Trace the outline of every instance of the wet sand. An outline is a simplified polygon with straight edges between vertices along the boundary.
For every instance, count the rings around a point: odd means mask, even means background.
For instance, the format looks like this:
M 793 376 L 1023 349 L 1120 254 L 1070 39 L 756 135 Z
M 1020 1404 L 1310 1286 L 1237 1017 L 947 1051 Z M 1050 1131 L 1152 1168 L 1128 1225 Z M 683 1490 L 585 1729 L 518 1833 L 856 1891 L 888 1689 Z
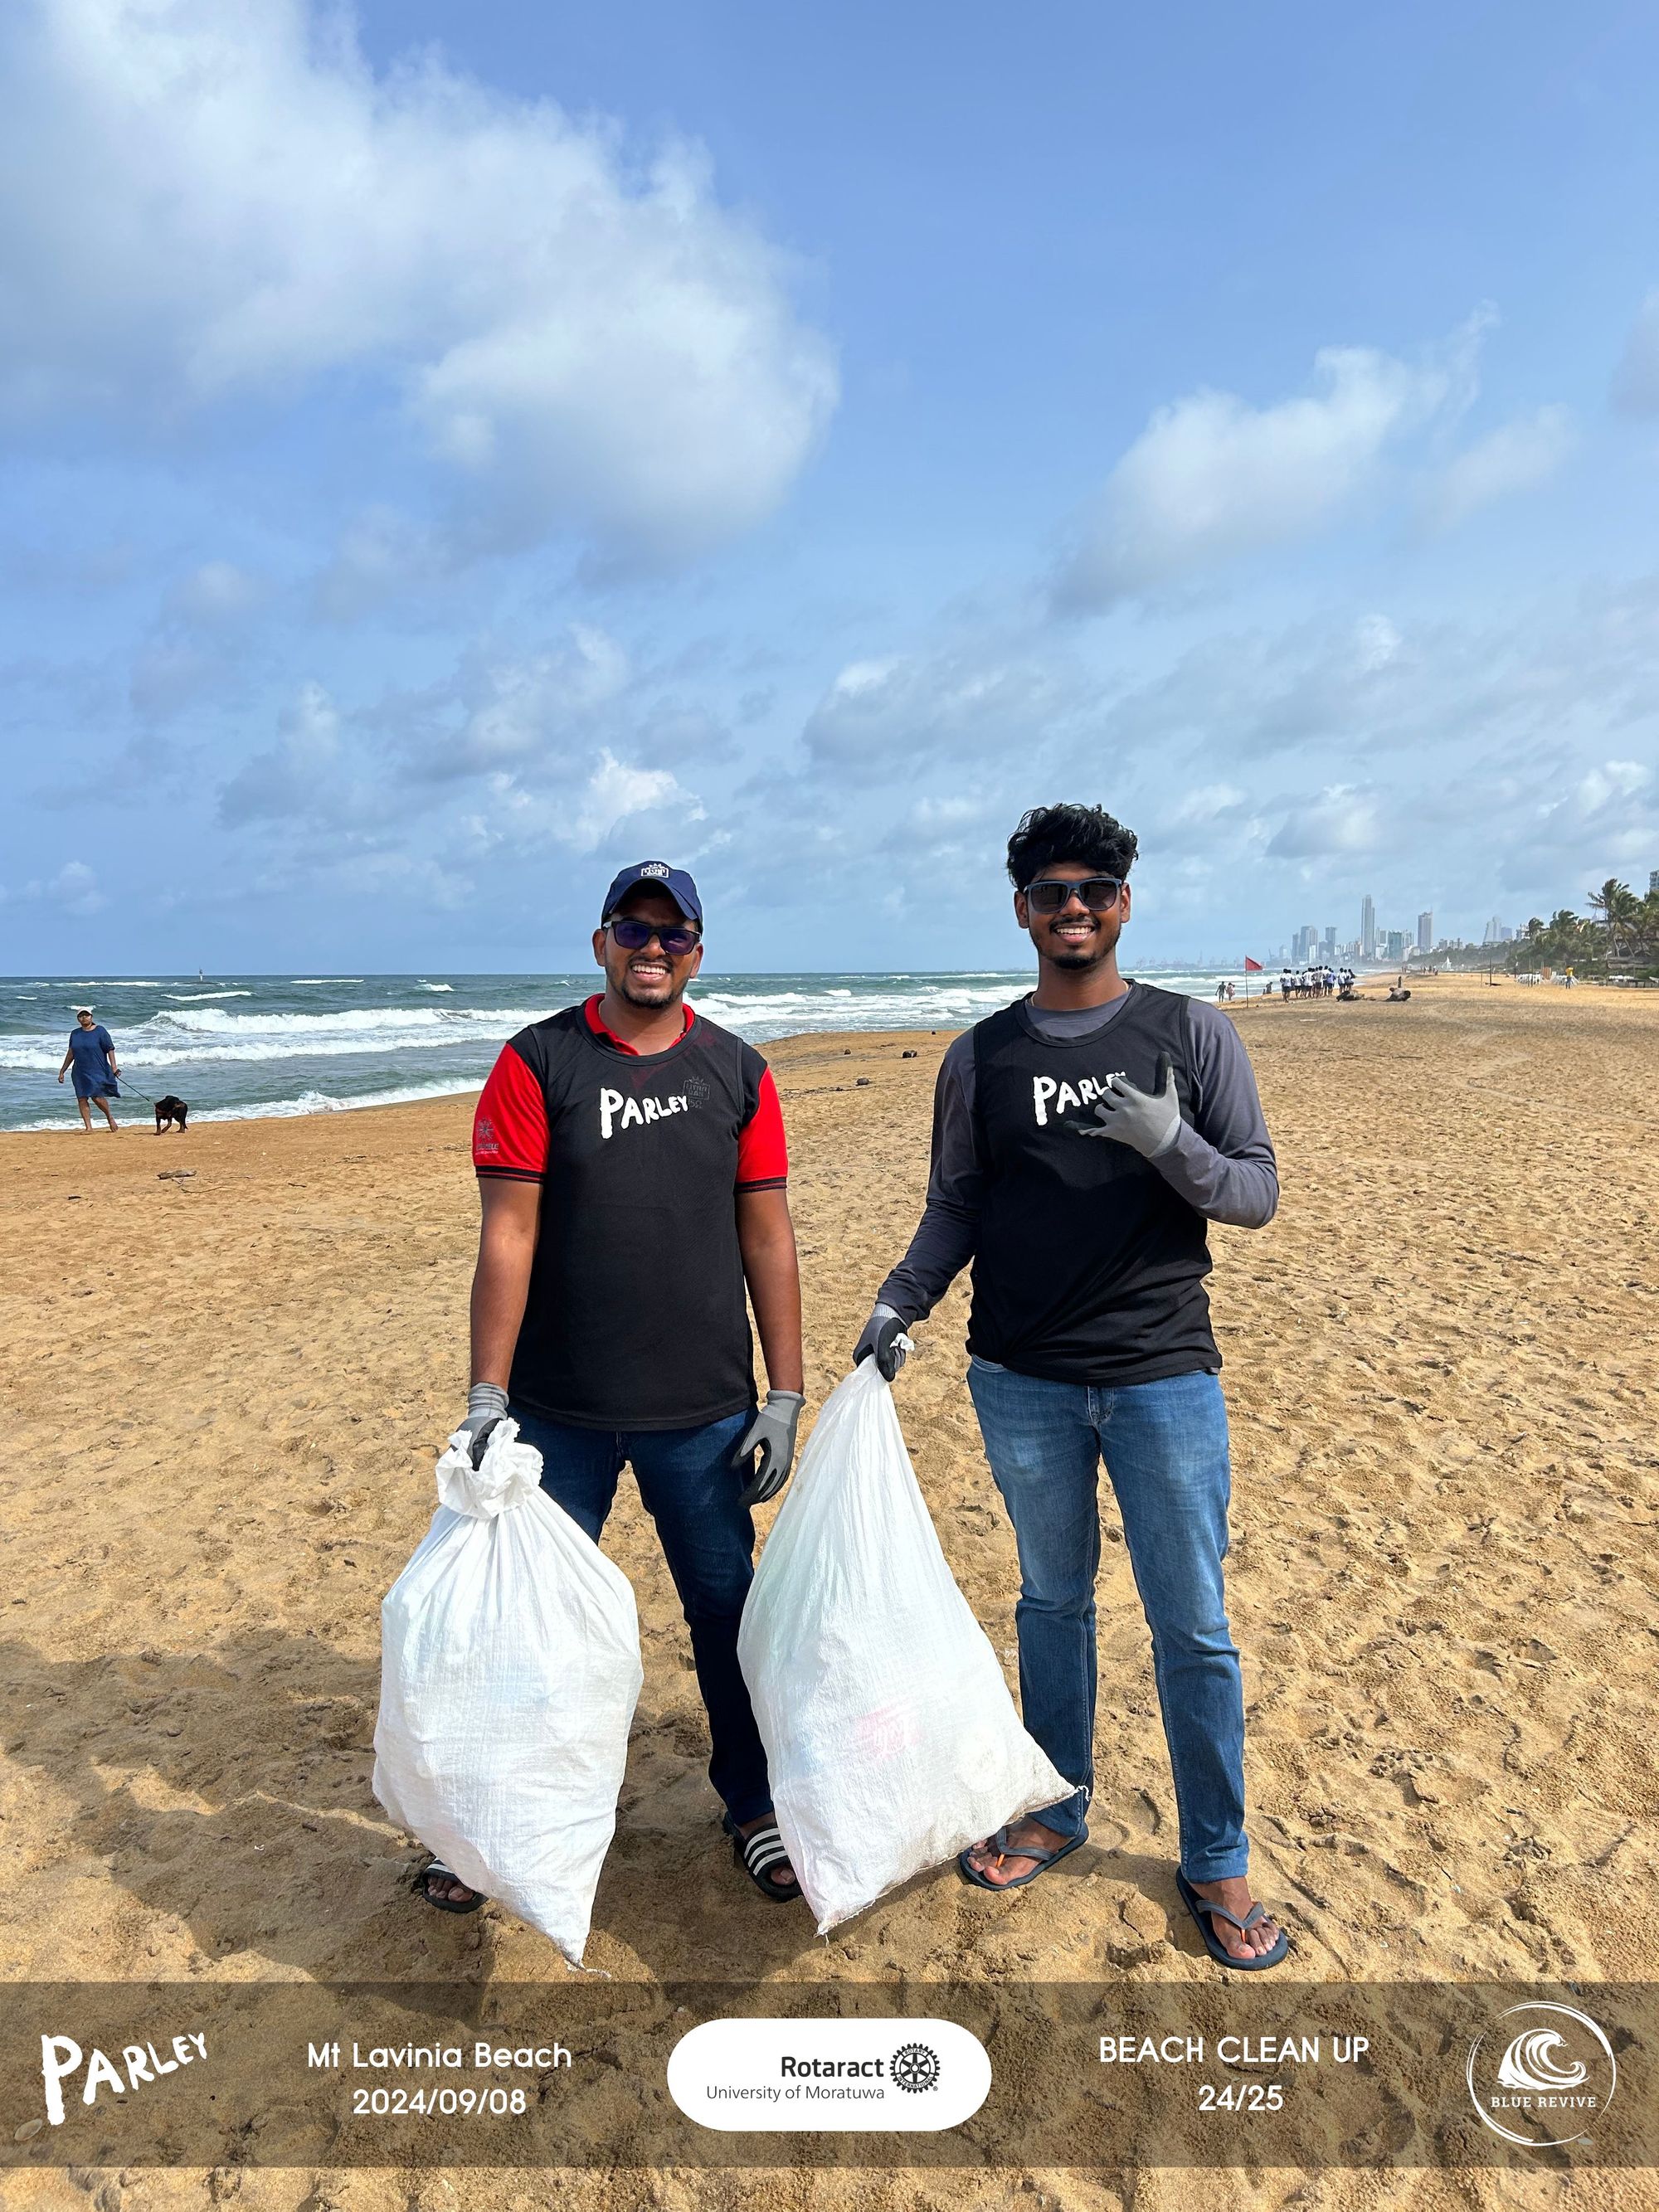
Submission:
M 1655 1747 L 1659 995 L 1438 979 L 1408 1004 L 1237 1006 L 1281 1158 L 1281 1213 L 1266 1232 L 1215 1231 L 1213 1284 L 1236 1461 L 1230 1608 L 1245 1665 L 1255 1885 L 1291 1927 L 1304 1980 L 1653 1978 Z M 11 1463 L 3 1523 L 9 1711 L 3 1796 L 9 1890 L 0 1979 L 560 1979 L 552 1947 L 496 1910 L 465 1920 L 421 1912 L 401 1886 L 417 1856 L 369 1796 L 380 1598 L 428 1522 L 434 1455 L 462 1406 L 476 1198 L 467 1157 L 470 1099 L 321 1117 L 0 1140 L 7 1290 L 0 1352 Z M 637 1589 L 647 1680 L 586 1963 L 623 1981 L 730 1978 L 1212 1981 L 1216 1973 L 1174 1898 L 1172 1801 L 1140 1615 L 1121 1543 L 1109 1528 L 1099 1589 L 1102 1686 L 1092 1844 L 1023 1896 L 995 1899 L 940 1872 L 817 1942 L 805 1911 L 770 1910 L 732 1869 L 706 1778 L 702 1716 L 678 1603 L 627 1480 L 606 1541 Z M 1015 2206 L 1641 2204 L 1659 2199 L 1650 2175 L 1192 2173 L 793 2174 L 748 2175 L 256 2171 L 213 2186 L 249 2205 L 340 2207 L 590 2205 Z M 840 1377 L 877 1283 L 906 1242 L 925 1184 L 932 1080 L 947 1033 L 789 1039 L 769 1047 L 788 1120 L 807 1310 L 809 1411 Z M 954 1571 L 1012 1674 L 1015 1557 L 966 1398 L 961 1285 L 925 1327 L 896 1395 L 915 1464 Z M 208 2201 L 205 2178 L 136 2169 L 0 2177 L 0 2203 L 131 2207 Z

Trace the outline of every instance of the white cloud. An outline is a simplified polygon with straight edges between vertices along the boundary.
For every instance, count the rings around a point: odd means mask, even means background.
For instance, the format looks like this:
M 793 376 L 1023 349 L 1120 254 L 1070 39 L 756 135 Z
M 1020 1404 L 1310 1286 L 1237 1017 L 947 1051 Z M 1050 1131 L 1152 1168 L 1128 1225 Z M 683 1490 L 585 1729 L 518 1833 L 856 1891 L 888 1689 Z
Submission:
M 81 861 L 70 861 L 61 867 L 48 886 L 48 895 L 72 915 L 87 916 L 97 912 L 108 904 L 106 896 L 98 890 L 98 879 L 92 867 Z
M 1466 402 L 1472 390 L 1474 355 L 1491 316 L 1483 310 L 1437 354 L 1414 366 L 1370 348 L 1328 348 L 1316 356 L 1313 392 L 1260 409 L 1230 393 L 1205 389 L 1160 409 L 1117 465 L 1093 508 L 1085 514 L 1054 588 L 1057 604 L 1077 611 L 1097 609 L 1231 557 L 1310 536 L 1353 505 L 1372 483 L 1388 445 Z
M 567 775 L 574 763 L 588 761 L 628 692 L 631 672 L 627 652 L 615 638 L 596 625 L 574 622 L 560 646 L 544 653 L 519 657 L 474 647 L 464 654 L 453 674 L 420 692 L 394 695 L 365 720 L 389 732 L 398 757 L 418 778 L 440 781 L 502 771 L 543 779 Z
M 433 530 L 381 506 L 357 515 L 342 532 L 335 551 L 316 580 L 313 594 L 314 611 L 325 621 L 349 623 L 436 582 L 453 565 L 453 553 Z
M 219 664 L 213 654 L 204 652 L 187 637 L 165 633 L 151 636 L 135 653 L 129 682 L 129 700 L 135 713 L 143 722 L 161 721 L 178 714 L 204 695 L 219 672 Z
M 1248 794 L 1239 787 L 1224 781 L 1199 787 L 1183 793 L 1170 809 L 1167 819 L 1176 825 L 1206 824 L 1234 815 L 1249 804 Z
M 897 769 L 939 754 L 953 758 L 1017 752 L 1039 732 L 1052 733 L 1091 689 L 1050 637 L 974 637 L 945 643 L 931 651 L 852 662 L 841 671 L 810 715 L 804 733 L 810 755 L 820 764 L 876 763 L 886 756 Z
M 610 841 L 624 825 L 643 829 L 650 817 L 665 817 L 678 831 L 704 818 L 704 809 L 693 793 L 687 792 L 669 770 L 641 769 L 623 764 L 607 750 L 603 750 L 574 808 L 560 820 L 559 834 L 580 854 L 591 853 Z
M 451 773 L 468 773 L 514 763 L 532 762 L 541 754 L 562 752 L 594 711 L 610 704 L 623 690 L 629 673 L 626 653 L 614 639 L 595 626 L 572 624 L 568 646 L 562 652 L 490 666 L 483 678 L 483 695 L 474 701 L 447 766 Z
M 1217 634 L 1181 655 L 1165 672 L 1115 700 L 1103 714 L 1103 730 L 1235 767 L 1302 750 L 1340 766 L 1391 755 L 1434 769 L 1476 744 L 1541 775 L 1564 757 L 1651 748 L 1659 732 L 1659 578 L 1649 578 L 1521 611 L 1503 622 L 1480 624 L 1437 617 L 1318 619 L 1276 630 L 1247 629 Z
M 1335 859 L 1376 851 L 1384 838 L 1382 811 L 1376 793 L 1346 786 L 1335 786 L 1292 805 L 1266 848 L 1267 856 L 1275 859 Z
M 258 608 L 265 596 L 264 580 L 229 562 L 216 560 L 205 562 L 179 580 L 168 592 L 162 610 L 166 618 L 200 628 L 214 628 L 235 623 Z
M 1104 709 L 1102 726 L 1107 739 L 1158 748 L 1185 741 L 1203 754 L 1212 745 L 1227 767 L 1307 746 L 1340 749 L 1411 735 L 1421 660 L 1426 653 L 1451 659 L 1458 650 L 1455 635 L 1419 624 L 1407 628 L 1374 611 L 1358 617 L 1316 620 L 1277 631 L 1218 631 L 1182 653 L 1162 672 L 1129 690 Z
M 1388 617 L 1376 612 L 1359 618 L 1354 634 L 1359 666 L 1367 672 L 1384 667 L 1397 657 L 1404 642 L 1400 630 Z
M 1493 501 L 1540 485 L 1561 466 L 1577 444 L 1577 429 L 1571 410 L 1552 404 L 1510 421 L 1453 459 L 1425 489 L 1420 507 L 1425 526 L 1437 532 L 1451 530 Z
M 122 421 L 164 422 L 234 394 L 283 398 L 331 374 L 385 379 L 410 427 L 465 491 L 466 543 L 523 544 L 562 527 L 586 531 L 605 556 L 677 562 L 751 526 L 776 507 L 821 434 L 836 396 L 830 350 L 793 311 L 786 264 L 751 224 L 719 206 L 700 154 L 676 144 L 640 166 L 605 122 L 571 119 L 553 104 L 495 94 L 429 56 L 376 77 L 341 21 L 283 0 L 13 0 L 0 45 L 0 409 L 15 425 L 97 408 Z
M 528 787 L 507 770 L 488 779 L 488 809 L 465 817 L 464 824 L 474 854 L 496 862 L 521 862 L 539 846 L 559 843 L 584 856 L 608 844 L 625 828 L 632 836 L 672 838 L 680 850 L 688 825 L 703 823 L 707 813 L 696 794 L 680 784 L 672 770 L 645 768 L 621 761 L 606 747 L 592 761 L 573 769 L 564 785 L 553 791 Z
M 304 685 L 295 702 L 282 717 L 276 745 L 250 758 L 223 786 L 219 797 L 219 818 L 226 826 L 237 827 L 251 822 L 299 817 L 331 811 L 332 789 L 341 759 L 340 715 L 323 688 L 313 681 Z
M 1452 921 L 1498 899 L 1559 904 L 1611 871 L 1641 879 L 1659 860 L 1659 775 L 1640 764 L 1659 753 L 1659 577 L 1514 610 L 1500 622 L 1474 623 L 1395 605 L 1212 635 L 1127 688 L 1104 649 L 1090 658 L 1053 630 L 946 639 L 910 653 L 861 654 L 826 689 L 806 724 L 815 800 L 799 832 L 796 882 L 933 926 L 942 896 L 996 910 L 1000 846 L 1024 805 L 1066 796 L 1099 799 L 1141 834 L 1139 920 L 1174 951 L 1170 930 L 1274 914 L 1294 885 L 1330 919 L 1372 890 L 1396 919 L 1431 904 Z M 781 785 L 752 794 L 760 807 L 789 802 Z
M 630 694 L 631 671 L 624 649 L 604 630 L 576 623 L 558 650 L 519 660 L 473 652 L 452 677 L 422 692 L 394 696 L 371 712 L 343 714 L 319 684 L 308 683 L 282 718 L 276 744 L 250 757 L 222 787 L 218 818 L 228 828 L 282 823 L 300 835 L 282 869 L 304 860 L 323 872 L 356 858 L 386 868 L 394 853 L 441 869 L 460 831 L 469 858 L 520 875 L 552 846 L 586 854 L 605 846 L 623 830 L 645 836 L 654 824 L 678 834 L 705 817 L 701 798 L 653 758 L 648 721 Z M 467 811 L 457 813 L 454 791 L 468 779 Z M 696 755 L 694 746 L 672 748 L 675 761 Z
M 104 908 L 109 901 L 98 888 L 98 878 L 89 865 L 76 860 L 65 863 L 48 882 L 34 878 L 10 890 L 0 885 L 0 904 L 49 902 L 73 916 L 88 916 Z

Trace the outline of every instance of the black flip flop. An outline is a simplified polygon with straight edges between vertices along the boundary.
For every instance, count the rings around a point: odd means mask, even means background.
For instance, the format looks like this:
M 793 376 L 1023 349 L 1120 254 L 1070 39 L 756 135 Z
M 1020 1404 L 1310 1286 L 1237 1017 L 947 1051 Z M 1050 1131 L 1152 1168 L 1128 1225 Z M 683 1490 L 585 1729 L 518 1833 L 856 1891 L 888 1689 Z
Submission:
M 1259 1902 L 1253 1904 L 1243 1919 L 1221 1905 L 1201 1898 L 1177 1868 L 1175 1876 L 1177 1888 L 1211 1955 L 1222 1966 L 1234 1971 L 1263 1971 L 1279 1965 L 1289 1949 L 1289 1932 L 1281 1927 L 1278 1941 L 1268 1952 L 1241 1959 L 1230 1954 L 1213 1931 L 1212 1918 L 1218 1916 L 1243 1932 L 1269 1916 Z
M 1088 1841 L 1086 1830 L 1054 1849 L 1011 1842 L 1009 1837 L 1010 1823 L 997 1830 L 988 1840 L 989 1846 L 1001 1855 L 1028 1856 L 1038 1862 L 1029 1874 L 1002 1882 L 993 1882 L 971 1865 L 969 1849 L 958 1854 L 958 1868 L 964 1879 L 973 1885 L 999 1893 L 1028 1885 L 1060 1860 Z
M 771 1868 L 789 1864 L 788 1855 L 775 1820 L 769 1820 L 745 1838 L 728 1812 L 723 1817 L 723 1826 L 733 1843 L 734 1860 L 760 1891 L 772 1901 L 781 1903 L 797 1902 L 803 1895 L 797 1875 L 793 1887 L 781 1889 L 769 1877 Z
M 483 1893 L 476 1891 L 469 1900 L 460 1901 L 432 1894 L 428 1886 L 431 1877 L 466 1886 L 463 1879 L 434 1858 L 416 1873 L 412 1885 L 424 1902 L 434 1908 L 451 1914 L 465 1915 L 477 1911 L 487 1901 Z

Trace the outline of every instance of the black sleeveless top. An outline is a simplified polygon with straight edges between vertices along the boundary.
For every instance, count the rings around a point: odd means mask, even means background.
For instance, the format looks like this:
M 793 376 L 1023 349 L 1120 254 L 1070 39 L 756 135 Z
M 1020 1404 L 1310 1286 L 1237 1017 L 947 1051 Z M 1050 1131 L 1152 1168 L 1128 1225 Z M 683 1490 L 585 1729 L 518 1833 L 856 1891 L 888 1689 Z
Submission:
M 511 1042 L 544 1089 L 549 1137 L 540 1226 L 509 1384 L 511 1403 L 568 1423 L 622 1431 L 699 1426 L 751 1407 L 757 1396 L 734 1194 L 741 1132 L 754 1115 L 766 1062 L 749 1044 L 701 1017 L 669 1050 L 643 1056 L 619 1053 L 593 1034 L 580 1005 L 531 1026 Z
M 1192 1121 L 1194 1060 L 1186 998 L 1134 981 L 1130 1000 L 1097 1035 L 1065 1042 L 1042 1037 L 1021 1001 L 975 1026 L 975 1109 L 986 1180 L 973 1268 L 969 1350 L 982 1358 L 1040 1379 L 1113 1387 L 1221 1367 L 1203 1280 L 1212 1266 L 1204 1220 L 1138 1152 L 1107 1138 L 1084 1139 L 1079 1128 L 1094 1124 L 1093 1099 L 1115 1072 L 1141 1090 L 1156 1090 L 1159 1055 L 1170 1054 L 1184 1119 Z

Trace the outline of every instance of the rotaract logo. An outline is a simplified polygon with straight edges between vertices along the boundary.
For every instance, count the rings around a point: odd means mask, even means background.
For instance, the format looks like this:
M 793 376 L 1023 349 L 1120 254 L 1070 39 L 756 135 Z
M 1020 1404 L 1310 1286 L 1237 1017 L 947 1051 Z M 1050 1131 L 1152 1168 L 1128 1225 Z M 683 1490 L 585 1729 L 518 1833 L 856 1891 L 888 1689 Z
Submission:
M 940 2071 L 939 2057 L 933 2049 L 921 2043 L 901 2045 L 895 2052 L 891 2063 L 891 2077 L 898 2087 L 911 2094 L 921 2094 L 933 2089 L 938 2085 Z
M 1479 2118 L 1504 2140 L 1528 2149 L 1541 2149 L 1585 2140 L 1585 2126 L 1607 2109 L 1616 2087 L 1617 2065 L 1611 2045 L 1600 2026 L 1585 2014 L 1556 2002 L 1531 2002 L 1507 2008 L 1495 2029 L 1484 2032 L 1472 2044 L 1466 2071 L 1470 2095 Z

